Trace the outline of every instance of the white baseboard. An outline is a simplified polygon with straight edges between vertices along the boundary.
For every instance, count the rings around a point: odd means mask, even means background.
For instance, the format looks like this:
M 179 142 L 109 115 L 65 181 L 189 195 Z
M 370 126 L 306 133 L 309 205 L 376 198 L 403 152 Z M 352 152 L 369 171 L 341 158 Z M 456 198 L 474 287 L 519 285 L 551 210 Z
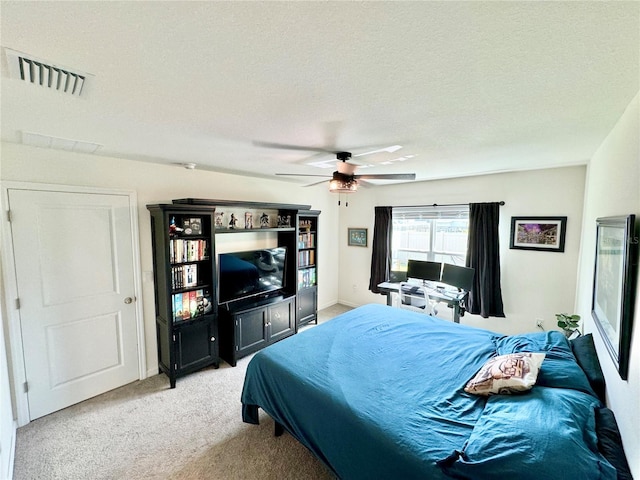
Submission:
M 17 423 L 13 420 L 11 429 L 12 427 L 10 446 L 8 452 L 3 449 L 0 455 L 9 455 L 7 463 L 7 470 L 2 473 L 2 479 L 11 480 L 13 479 L 13 475 L 15 455 L 16 442 L 17 432 Z M 2 464 L 5 463 L 3 458 Z

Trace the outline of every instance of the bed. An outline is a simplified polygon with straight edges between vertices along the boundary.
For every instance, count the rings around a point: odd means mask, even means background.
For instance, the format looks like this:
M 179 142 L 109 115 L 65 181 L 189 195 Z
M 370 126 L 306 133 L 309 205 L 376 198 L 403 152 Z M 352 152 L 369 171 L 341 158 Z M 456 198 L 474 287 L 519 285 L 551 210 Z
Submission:
M 594 382 L 577 362 L 571 346 L 562 333 L 553 331 L 508 336 L 378 304 L 360 307 L 257 352 L 248 365 L 242 396 L 242 413 L 244 422 L 257 424 L 259 407 L 321 460 L 339 479 L 390 479 L 491 478 L 548 479 L 557 478 L 610 479 L 623 478 L 612 464 L 612 454 L 604 455 L 597 418 L 606 417 L 602 428 L 612 428 L 609 437 L 615 436 L 617 429 L 593 386 Z M 463 390 L 469 381 L 489 361 L 498 356 L 521 352 L 541 352 L 545 354 L 533 388 L 518 394 L 479 395 Z

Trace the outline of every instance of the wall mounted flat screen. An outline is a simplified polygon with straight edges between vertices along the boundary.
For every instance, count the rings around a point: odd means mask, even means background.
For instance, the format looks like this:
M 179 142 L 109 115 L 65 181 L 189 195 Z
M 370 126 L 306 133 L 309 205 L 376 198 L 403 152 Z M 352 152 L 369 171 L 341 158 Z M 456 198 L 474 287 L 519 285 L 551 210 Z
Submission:
M 408 260 L 407 273 L 407 277 L 410 278 L 432 281 L 440 281 L 441 268 L 442 264 L 439 262 L 412 260 Z
M 473 284 L 473 280 L 476 269 L 444 263 L 443 265 L 441 282 L 458 288 L 462 290 L 469 291 Z

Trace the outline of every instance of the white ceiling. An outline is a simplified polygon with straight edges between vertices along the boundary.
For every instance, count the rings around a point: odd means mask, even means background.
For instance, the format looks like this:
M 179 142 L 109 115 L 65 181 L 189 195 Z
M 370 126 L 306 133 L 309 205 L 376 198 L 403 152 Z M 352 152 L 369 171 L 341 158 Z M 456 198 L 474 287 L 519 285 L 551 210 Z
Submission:
M 79 99 L 8 77 L 7 57 L 2 53 L 2 141 L 22 143 L 23 131 L 100 144 L 99 155 L 162 163 L 196 163 L 198 168 L 264 176 L 278 172 L 316 174 L 331 173 L 304 163 L 333 158 L 313 152 L 280 150 L 255 146 L 255 140 L 351 151 L 355 154 L 395 144 L 405 147 L 397 152 L 368 155 L 357 160 L 373 165 L 366 173 L 416 172 L 420 180 L 587 163 L 640 87 L 640 2 L 66 2 L 1 2 L 1 46 L 94 75 Z M 381 163 L 404 155 L 416 155 L 404 162 Z M 311 179 L 302 177 L 295 180 L 308 184 Z

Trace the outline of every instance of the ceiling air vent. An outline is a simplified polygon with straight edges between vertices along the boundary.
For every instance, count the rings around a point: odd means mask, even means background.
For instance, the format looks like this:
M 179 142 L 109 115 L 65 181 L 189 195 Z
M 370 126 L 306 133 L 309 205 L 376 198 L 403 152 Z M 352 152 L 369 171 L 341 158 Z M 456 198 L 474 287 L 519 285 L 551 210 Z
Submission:
M 5 48 L 9 66 L 11 77 L 19 79 L 32 84 L 37 85 L 71 95 L 80 96 L 85 88 L 87 80 L 91 75 L 86 73 L 53 64 L 34 57 L 30 55 L 15 51 Z

